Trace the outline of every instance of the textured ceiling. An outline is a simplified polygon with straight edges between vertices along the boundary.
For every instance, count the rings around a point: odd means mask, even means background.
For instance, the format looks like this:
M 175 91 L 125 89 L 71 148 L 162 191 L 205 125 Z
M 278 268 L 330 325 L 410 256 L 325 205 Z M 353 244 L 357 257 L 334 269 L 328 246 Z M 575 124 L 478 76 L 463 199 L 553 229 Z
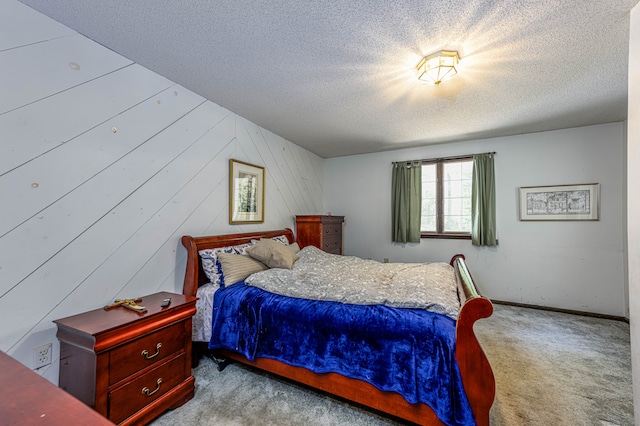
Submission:
M 134 0 L 20 0 L 111 49 L 271 131 L 325 158 L 419 146 L 428 144 L 526 133 L 626 120 L 627 92 L 629 11 L 639 0 L 394 0 L 307 1 L 303 0 L 190 0 L 176 1 Z M 422 57 L 442 49 L 459 51 L 461 58 L 458 76 L 438 86 L 419 84 L 414 68 Z

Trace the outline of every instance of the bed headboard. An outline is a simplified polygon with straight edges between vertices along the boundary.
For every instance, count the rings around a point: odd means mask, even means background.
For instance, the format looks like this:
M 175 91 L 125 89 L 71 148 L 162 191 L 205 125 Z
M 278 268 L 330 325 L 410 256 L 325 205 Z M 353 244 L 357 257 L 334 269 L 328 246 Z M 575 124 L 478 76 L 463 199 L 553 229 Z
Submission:
M 200 261 L 199 250 L 238 245 L 262 238 L 270 238 L 282 235 L 285 235 L 290 243 L 294 243 L 294 238 L 293 231 L 289 228 L 286 229 L 221 235 L 196 237 L 188 236 L 183 236 L 181 240 L 182 244 L 187 250 L 187 261 L 182 294 L 195 296 L 199 286 L 208 282 Z

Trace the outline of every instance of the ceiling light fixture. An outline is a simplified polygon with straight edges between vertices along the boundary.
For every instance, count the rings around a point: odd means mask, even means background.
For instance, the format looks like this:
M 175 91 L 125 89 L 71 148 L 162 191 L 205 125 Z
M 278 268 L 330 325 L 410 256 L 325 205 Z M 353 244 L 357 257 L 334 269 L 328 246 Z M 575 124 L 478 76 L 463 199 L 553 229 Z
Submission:
M 417 66 L 418 72 L 418 79 L 427 83 L 437 85 L 444 81 L 445 81 L 457 74 L 457 66 L 459 62 L 458 51 L 451 51 L 443 50 L 427 56 L 423 58 Z

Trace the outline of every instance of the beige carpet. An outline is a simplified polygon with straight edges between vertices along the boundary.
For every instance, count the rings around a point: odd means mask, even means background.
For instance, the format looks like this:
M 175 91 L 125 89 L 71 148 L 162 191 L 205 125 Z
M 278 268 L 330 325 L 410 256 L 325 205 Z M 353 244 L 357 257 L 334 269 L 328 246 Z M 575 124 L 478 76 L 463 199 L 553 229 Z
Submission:
M 475 329 L 492 365 L 496 379 L 497 393 L 491 414 L 491 420 L 493 425 L 634 425 L 633 413 L 629 325 L 623 322 L 515 307 L 495 305 L 494 315 L 489 319 L 478 322 Z
M 565 425 L 632 426 L 633 418 L 629 326 L 623 322 L 501 305 L 495 305 L 494 316 L 476 323 L 475 329 L 491 363 L 496 378 L 497 394 L 491 413 L 491 424 L 498 426 L 537 425 Z M 153 422 L 152 426 L 197 425 L 228 425 L 232 426 L 285 425 L 398 425 L 396 421 L 269 375 L 259 373 L 238 365 L 232 365 L 222 372 L 217 371 L 214 363 L 207 358 L 193 371 L 196 378 L 196 394 L 193 400 L 178 409 L 168 412 Z

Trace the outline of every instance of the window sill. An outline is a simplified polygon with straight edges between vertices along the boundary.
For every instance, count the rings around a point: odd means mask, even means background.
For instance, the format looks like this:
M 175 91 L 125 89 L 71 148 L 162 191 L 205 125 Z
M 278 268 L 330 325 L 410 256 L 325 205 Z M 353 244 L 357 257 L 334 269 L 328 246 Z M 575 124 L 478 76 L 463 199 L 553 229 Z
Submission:
M 470 240 L 472 239 L 471 234 L 461 233 L 421 233 L 421 238 L 430 239 L 463 239 Z

